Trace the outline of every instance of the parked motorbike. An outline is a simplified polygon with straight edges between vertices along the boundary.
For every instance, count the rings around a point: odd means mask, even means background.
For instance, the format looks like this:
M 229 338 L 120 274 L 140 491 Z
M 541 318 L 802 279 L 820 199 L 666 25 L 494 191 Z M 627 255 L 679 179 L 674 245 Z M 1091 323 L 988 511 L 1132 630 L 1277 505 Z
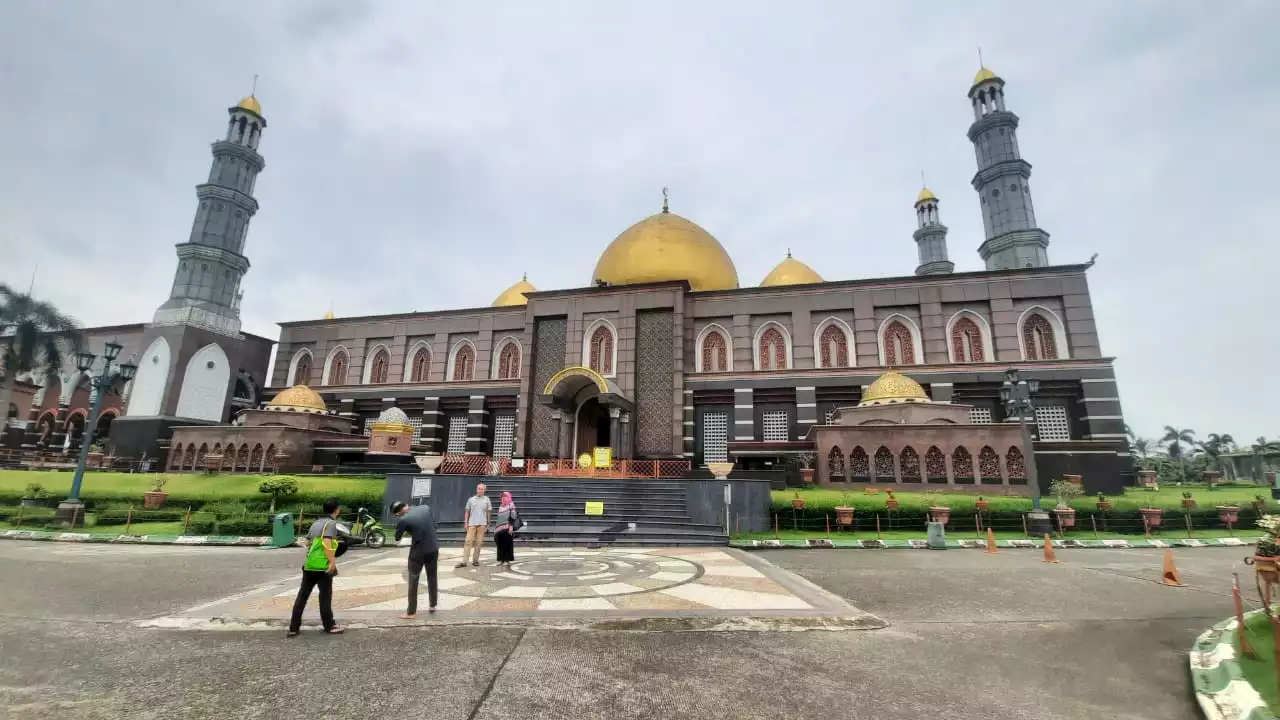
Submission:
M 386 543 L 386 533 L 378 518 L 371 513 L 366 508 L 362 507 L 357 510 L 356 522 L 351 527 L 351 538 L 371 548 L 380 548 Z

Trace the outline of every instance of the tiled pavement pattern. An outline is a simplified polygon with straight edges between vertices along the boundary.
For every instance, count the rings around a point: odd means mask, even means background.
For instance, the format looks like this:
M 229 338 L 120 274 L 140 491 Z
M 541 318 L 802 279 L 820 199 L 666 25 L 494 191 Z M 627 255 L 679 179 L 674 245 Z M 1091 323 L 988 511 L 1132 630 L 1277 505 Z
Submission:
M 420 583 L 419 619 L 472 620 L 569 617 L 620 618 L 708 616 L 717 617 L 775 617 L 854 616 L 862 613 L 839 598 L 749 553 L 727 548 L 517 549 L 517 561 L 508 572 L 492 563 L 492 550 L 486 550 L 480 567 L 455 568 L 461 549 L 442 549 L 439 564 L 439 613 L 428 617 L 425 573 Z M 404 611 L 407 591 L 406 549 L 398 549 L 340 563 L 340 575 L 335 579 L 334 609 L 342 617 L 359 620 L 389 619 Z M 226 620 L 280 619 L 287 617 L 297 590 L 296 577 L 249 594 L 211 603 L 184 613 L 182 617 L 220 618 Z M 314 595 L 307 616 L 315 618 Z

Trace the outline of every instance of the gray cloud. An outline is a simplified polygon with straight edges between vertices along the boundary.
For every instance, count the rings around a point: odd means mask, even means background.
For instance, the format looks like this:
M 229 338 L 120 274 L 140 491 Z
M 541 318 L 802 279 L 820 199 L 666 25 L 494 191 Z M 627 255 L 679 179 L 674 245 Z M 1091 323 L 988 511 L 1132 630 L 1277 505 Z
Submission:
M 524 271 L 540 289 L 585 285 L 601 249 L 626 226 L 659 208 L 661 187 L 671 186 L 673 210 L 702 224 L 725 243 L 745 284 L 757 283 L 789 248 L 829 279 L 908 274 L 915 266 L 912 204 L 923 168 L 941 201 L 952 257 L 960 270 L 978 269 L 982 225 L 972 188 L 973 152 L 964 135 L 972 116 L 965 96 L 979 44 L 1006 81 L 1009 106 L 1022 117 L 1021 146 L 1035 168 L 1032 183 L 1040 224 L 1052 234 L 1051 259 L 1064 264 L 1102 254 L 1090 278 L 1104 351 L 1117 357 L 1126 416 L 1143 435 L 1169 422 L 1248 438 L 1280 432 L 1251 390 L 1266 387 L 1267 359 L 1280 349 L 1268 323 L 1279 294 L 1270 276 L 1278 255 L 1266 232 L 1280 108 L 1274 69 L 1280 56 L 1269 36 L 1280 11 L 1266 0 L 1214 6 L 1144 2 L 917 4 L 714 2 L 587 3 L 329 2 L 192 3 L 17 0 L 0 7 L 0 132 L 10 141 L 0 166 L 0 281 L 24 284 L 38 262 L 37 291 L 90 325 L 146 320 L 169 290 L 174 244 L 184 239 L 225 108 L 246 93 L 254 72 L 270 126 L 261 145 L 268 166 L 257 186 L 262 208 L 250 232 L 244 309 L 246 330 L 275 337 L 274 322 L 317 317 L 331 306 L 343 315 L 486 305 Z

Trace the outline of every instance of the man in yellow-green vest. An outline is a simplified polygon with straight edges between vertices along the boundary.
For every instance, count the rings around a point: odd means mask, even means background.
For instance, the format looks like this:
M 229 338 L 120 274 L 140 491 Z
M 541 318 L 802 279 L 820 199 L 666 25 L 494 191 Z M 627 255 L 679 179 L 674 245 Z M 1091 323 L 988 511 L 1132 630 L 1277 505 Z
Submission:
M 324 630 L 327 634 L 339 634 L 343 632 L 343 628 L 335 624 L 332 608 L 333 577 L 337 574 L 336 555 L 338 540 L 337 518 L 339 514 L 340 504 L 337 498 L 329 498 L 323 505 L 324 516 L 313 523 L 307 535 L 307 553 L 300 588 L 294 604 L 287 637 L 296 637 L 299 633 L 303 614 L 313 589 L 319 587 L 319 609 Z

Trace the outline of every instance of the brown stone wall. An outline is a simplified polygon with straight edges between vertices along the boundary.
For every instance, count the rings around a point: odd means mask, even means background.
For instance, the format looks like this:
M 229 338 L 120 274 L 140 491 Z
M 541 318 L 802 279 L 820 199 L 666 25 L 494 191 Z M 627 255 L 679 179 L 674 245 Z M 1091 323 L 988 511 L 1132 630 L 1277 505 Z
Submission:
M 981 424 L 977 425 L 919 425 L 823 426 L 814 429 L 816 455 L 817 482 L 824 485 L 844 481 L 844 477 L 832 477 L 830 460 L 833 447 L 838 447 L 846 468 L 850 468 L 850 460 L 856 448 L 861 448 L 868 457 L 873 482 L 898 482 L 903 475 L 902 455 L 906 448 L 911 447 L 919 458 L 921 483 L 926 479 L 925 470 L 926 457 L 930 448 L 937 447 L 944 456 L 949 484 L 954 484 L 957 476 L 953 464 L 957 448 L 964 448 L 970 455 L 973 466 L 973 485 L 980 485 L 980 458 L 983 447 L 989 447 L 998 455 L 1000 480 L 994 484 L 1010 484 L 1007 460 L 1010 448 L 1016 448 L 1022 455 L 1024 465 L 1028 452 L 1023 446 L 1020 427 L 1013 424 Z M 888 450 L 894 460 L 892 478 L 876 473 L 875 460 L 877 451 L 882 447 Z

